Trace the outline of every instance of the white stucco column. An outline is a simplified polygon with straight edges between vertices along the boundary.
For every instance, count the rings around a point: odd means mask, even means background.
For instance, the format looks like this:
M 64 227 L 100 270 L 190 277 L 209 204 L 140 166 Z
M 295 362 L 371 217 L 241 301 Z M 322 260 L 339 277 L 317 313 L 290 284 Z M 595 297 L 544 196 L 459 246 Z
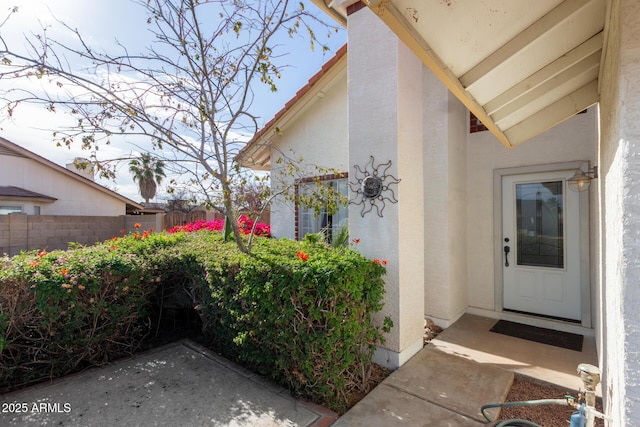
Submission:
M 603 395 L 606 410 L 614 419 L 612 426 L 640 425 L 640 199 L 640 3 L 636 0 L 613 0 L 611 4 L 611 14 L 605 60 L 602 73 L 601 94 L 600 188 L 601 232 L 601 313 L 602 321 L 600 333 L 602 344 L 601 364 L 604 372 Z
M 363 205 L 351 204 L 349 208 L 350 237 L 361 239 L 357 249 L 366 256 L 387 261 L 385 306 L 380 316 L 390 316 L 394 323 L 391 333 L 387 335 L 385 345 L 376 353 L 376 362 L 392 368 L 400 366 L 422 348 L 424 301 L 424 206 L 422 124 L 422 64 L 367 7 L 349 15 L 348 66 L 349 123 L 349 182 L 356 182 L 358 175 L 354 165 L 358 165 L 363 170 L 373 155 L 373 162 L 368 166 L 369 173 L 376 169 L 380 175 L 388 174 L 402 181 L 397 185 L 389 185 L 393 193 L 383 191 L 384 203 L 377 199 L 376 206 L 383 209 L 381 218 L 375 207 L 363 216 Z M 380 166 L 390 161 L 391 167 Z M 395 197 L 400 203 L 391 203 Z
M 467 145 L 468 111 L 429 70 L 425 70 L 423 78 L 423 93 L 424 111 L 423 116 L 424 138 L 425 234 L 426 238 L 425 251 L 425 315 L 443 327 L 448 327 L 464 313 L 468 305 L 467 261 L 468 257 L 467 224 Z M 476 214 L 472 209 L 471 213 L 474 219 Z

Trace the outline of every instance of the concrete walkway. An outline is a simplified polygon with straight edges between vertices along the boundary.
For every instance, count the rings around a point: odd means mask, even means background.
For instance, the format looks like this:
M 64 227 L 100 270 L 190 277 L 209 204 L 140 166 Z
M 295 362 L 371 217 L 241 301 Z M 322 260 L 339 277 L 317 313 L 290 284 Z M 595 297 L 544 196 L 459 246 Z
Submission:
M 479 411 L 483 404 L 503 402 L 516 374 L 526 376 L 531 380 L 556 386 L 571 391 L 577 390 L 583 385 L 575 371 L 579 363 L 597 364 L 594 336 L 585 336 L 582 351 L 569 350 L 490 332 L 497 319 L 466 314 L 448 328 L 410 360 L 391 375 L 335 423 L 335 427 L 368 426 L 429 426 L 438 427 L 461 426 L 485 426 L 486 421 Z M 497 413 L 488 411 L 492 419 L 496 419 Z
M 480 411 L 481 406 L 489 403 L 502 402 L 508 393 L 514 377 L 512 372 L 497 367 L 487 366 L 453 355 L 442 352 L 428 345 L 409 361 L 391 375 L 335 423 L 334 427 L 356 426 L 379 427 L 404 426 L 444 426 L 469 427 L 482 426 L 487 423 Z M 498 414 L 494 412 L 489 413 L 494 417 Z
M 116 363 L 106 367 L 68 376 L 50 383 L 3 395 L 0 401 L 0 426 L 71 426 L 75 427 L 152 426 L 243 426 L 276 427 L 303 426 L 324 427 L 330 425 L 337 418 L 336 414 L 315 404 L 293 399 L 287 390 L 271 383 L 188 340 L 184 340 Z

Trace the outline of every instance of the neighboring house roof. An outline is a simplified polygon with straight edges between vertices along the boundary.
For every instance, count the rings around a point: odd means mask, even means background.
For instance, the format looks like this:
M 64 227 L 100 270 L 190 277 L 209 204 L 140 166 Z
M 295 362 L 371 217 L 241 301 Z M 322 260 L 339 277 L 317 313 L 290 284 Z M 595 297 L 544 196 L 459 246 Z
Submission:
M 15 200 L 22 200 L 26 199 L 31 200 L 42 202 L 53 202 L 57 200 L 56 198 L 45 195 L 14 186 L 0 186 L 0 200 L 4 200 L 8 199 Z
M 294 97 L 288 101 L 282 109 L 278 111 L 272 119 L 264 125 L 240 151 L 235 160 L 242 166 L 259 170 L 270 170 L 271 144 L 274 136 L 284 131 L 287 123 L 291 121 L 315 100 L 323 96 L 323 90 L 346 69 L 347 46 L 346 44 L 337 50 L 335 55 L 323 65 L 321 69 L 308 80 L 307 84 L 297 91 Z
M 103 186 L 51 161 L 40 156 L 18 145 L 9 141 L 4 138 L 0 137 L 0 155 L 21 157 L 30 159 L 36 161 L 80 182 L 121 201 L 125 203 L 127 212 L 144 209 L 142 205 Z M 41 195 L 50 199 L 54 199 L 47 196 Z
M 606 0 L 557 0 L 484 2 L 478 1 L 470 2 L 406 0 L 381 0 L 328 2 L 324 0 L 312 0 L 343 26 L 346 22 L 346 16 L 367 3 L 369 7 L 505 146 L 512 147 L 532 138 L 599 101 L 599 77 L 605 55 L 604 42 L 611 27 Z

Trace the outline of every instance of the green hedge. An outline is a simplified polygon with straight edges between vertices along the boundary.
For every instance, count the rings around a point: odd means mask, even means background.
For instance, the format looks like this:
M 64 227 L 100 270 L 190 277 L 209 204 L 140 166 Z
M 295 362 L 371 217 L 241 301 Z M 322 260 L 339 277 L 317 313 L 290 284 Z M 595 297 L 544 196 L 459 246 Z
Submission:
M 240 253 L 234 243 L 224 243 L 219 233 L 202 231 L 193 233 L 131 235 L 97 245 L 47 253 L 27 253 L 4 259 L 0 277 L 0 388 L 6 388 L 68 373 L 87 365 L 98 365 L 135 351 L 144 336 L 150 332 L 149 309 L 152 298 L 165 287 L 179 287 L 191 309 L 196 310 L 202 321 L 204 334 L 215 350 L 287 386 L 295 393 L 340 411 L 347 406 L 347 396 L 353 392 L 364 392 L 372 366 L 371 359 L 376 346 L 382 342 L 382 330 L 390 328 L 390 320 L 381 326 L 374 325 L 371 316 L 382 309 L 384 267 L 346 248 L 333 249 L 319 243 L 258 238 L 251 254 Z

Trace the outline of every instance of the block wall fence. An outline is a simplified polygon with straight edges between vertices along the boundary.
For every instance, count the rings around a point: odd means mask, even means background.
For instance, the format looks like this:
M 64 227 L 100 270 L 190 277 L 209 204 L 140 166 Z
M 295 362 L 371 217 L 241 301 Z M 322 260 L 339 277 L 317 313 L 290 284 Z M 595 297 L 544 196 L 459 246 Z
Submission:
M 134 231 L 136 222 L 140 224 L 140 230 L 146 230 L 150 228 L 157 230 L 163 230 L 164 222 L 164 214 L 152 215 L 126 215 L 110 217 L 106 216 L 64 216 L 42 215 L 29 215 L 22 213 L 14 213 L 6 215 L 0 215 L 0 256 L 7 255 L 12 256 L 17 254 L 21 251 L 34 250 L 46 250 L 67 249 L 69 241 L 89 245 L 123 235 L 123 230 L 130 232 Z

